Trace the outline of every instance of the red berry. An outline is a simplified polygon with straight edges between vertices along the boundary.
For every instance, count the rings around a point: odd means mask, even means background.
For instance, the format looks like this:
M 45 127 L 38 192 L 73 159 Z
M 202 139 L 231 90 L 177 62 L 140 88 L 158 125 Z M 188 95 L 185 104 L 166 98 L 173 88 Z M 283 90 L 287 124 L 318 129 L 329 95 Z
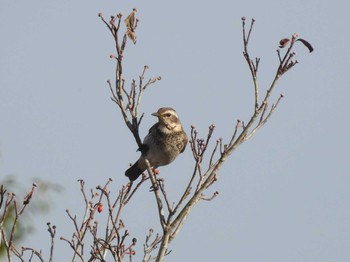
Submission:
M 101 204 L 99 204 L 97 210 L 100 214 L 103 210 L 103 205 Z

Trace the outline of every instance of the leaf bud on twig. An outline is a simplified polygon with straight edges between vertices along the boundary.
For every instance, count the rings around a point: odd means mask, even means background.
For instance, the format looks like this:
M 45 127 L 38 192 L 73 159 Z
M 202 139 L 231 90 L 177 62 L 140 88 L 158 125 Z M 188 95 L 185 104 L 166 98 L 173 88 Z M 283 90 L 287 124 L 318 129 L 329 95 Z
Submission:
M 298 38 L 299 34 L 298 36 L 298 33 L 294 33 L 292 36 L 292 37 L 294 40 Z

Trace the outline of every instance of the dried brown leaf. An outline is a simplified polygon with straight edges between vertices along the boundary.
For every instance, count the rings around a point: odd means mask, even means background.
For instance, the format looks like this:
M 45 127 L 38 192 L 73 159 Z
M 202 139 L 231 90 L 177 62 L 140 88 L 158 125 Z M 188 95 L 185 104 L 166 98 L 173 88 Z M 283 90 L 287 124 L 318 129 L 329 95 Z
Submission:
M 278 47 L 283 48 L 285 47 L 289 44 L 290 40 L 289 38 L 282 38 L 284 39 L 280 40 L 279 44 L 281 45 Z
M 136 34 L 134 30 L 136 22 L 135 13 L 136 13 L 136 9 L 134 9 L 128 16 L 124 21 L 126 25 L 127 29 L 127 36 L 132 40 L 135 45 L 136 42 Z
M 303 39 L 300 38 L 295 41 L 299 41 L 303 43 L 308 49 L 310 53 L 314 50 L 311 44 L 307 41 Z

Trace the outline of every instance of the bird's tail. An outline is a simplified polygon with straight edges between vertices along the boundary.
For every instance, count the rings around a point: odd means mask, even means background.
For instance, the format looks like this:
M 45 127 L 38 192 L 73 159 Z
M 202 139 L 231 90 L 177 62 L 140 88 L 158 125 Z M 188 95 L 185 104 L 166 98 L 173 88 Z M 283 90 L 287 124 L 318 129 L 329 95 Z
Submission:
M 127 176 L 130 180 L 131 181 L 135 181 L 145 170 L 146 169 L 142 168 L 139 162 L 141 161 L 139 160 L 135 162 L 130 168 L 125 171 L 125 176 Z

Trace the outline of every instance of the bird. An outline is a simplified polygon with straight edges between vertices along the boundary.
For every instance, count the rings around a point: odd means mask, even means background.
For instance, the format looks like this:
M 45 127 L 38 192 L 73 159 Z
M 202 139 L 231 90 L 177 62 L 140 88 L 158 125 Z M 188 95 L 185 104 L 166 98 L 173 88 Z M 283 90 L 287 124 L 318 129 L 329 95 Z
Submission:
M 134 181 L 147 169 L 147 165 L 145 161 L 144 156 L 149 162 L 151 167 L 154 168 L 167 165 L 174 161 L 180 153 L 183 153 L 186 147 L 188 140 L 186 132 L 184 130 L 176 111 L 172 108 L 168 107 L 163 107 L 153 114 L 152 115 L 158 118 L 158 122 L 153 125 L 149 130 L 149 132 L 144 139 L 142 145 L 139 149 L 142 153 L 139 159 L 129 168 L 125 171 L 125 175 L 128 177 L 130 181 Z

